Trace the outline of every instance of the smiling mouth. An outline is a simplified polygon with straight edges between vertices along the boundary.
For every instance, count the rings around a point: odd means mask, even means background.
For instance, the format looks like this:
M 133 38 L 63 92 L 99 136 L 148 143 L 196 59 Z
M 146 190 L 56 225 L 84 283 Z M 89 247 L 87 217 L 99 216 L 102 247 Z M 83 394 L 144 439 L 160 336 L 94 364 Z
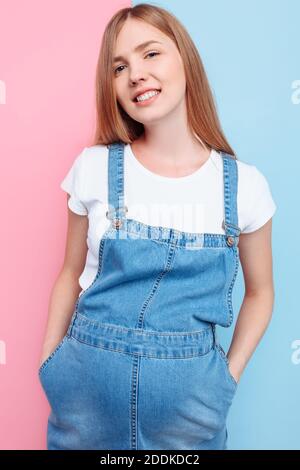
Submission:
M 132 100 L 135 102 L 139 102 L 137 99 L 137 97 Z M 154 91 L 158 91 L 160 94 L 161 90 L 162 89 L 157 89 Z

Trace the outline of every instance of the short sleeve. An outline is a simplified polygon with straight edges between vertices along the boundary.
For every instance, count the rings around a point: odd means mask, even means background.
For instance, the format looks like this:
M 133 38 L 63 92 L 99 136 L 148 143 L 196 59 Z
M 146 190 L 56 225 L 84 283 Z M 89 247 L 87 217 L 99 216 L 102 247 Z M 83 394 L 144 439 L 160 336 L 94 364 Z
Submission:
M 60 185 L 61 189 L 65 191 L 70 194 L 70 198 L 68 200 L 68 206 L 71 210 L 77 214 L 82 215 L 87 215 L 88 211 L 86 206 L 83 201 L 84 177 L 84 156 L 86 149 L 85 147 L 84 149 L 75 159 L 71 167 L 63 180 Z
M 276 211 L 277 207 L 272 196 L 269 184 L 263 173 L 253 166 L 253 179 L 251 182 L 251 192 L 253 195 L 251 202 L 249 205 L 249 210 L 247 210 L 247 219 L 242 233 L 251 233 L 260 228 L 273 216 Z

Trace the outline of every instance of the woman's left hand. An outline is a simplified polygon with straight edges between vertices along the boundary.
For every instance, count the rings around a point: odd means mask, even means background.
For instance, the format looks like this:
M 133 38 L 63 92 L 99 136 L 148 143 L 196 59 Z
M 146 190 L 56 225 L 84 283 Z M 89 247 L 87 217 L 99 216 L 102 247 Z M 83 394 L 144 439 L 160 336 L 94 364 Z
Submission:
M 228 367 L 231 374 L 237 383 L 239 382 L 240 378 L 242 372 L 238 369 L 238 367 L 233 364 L 229 357 L 227 357 L 228 361 Z

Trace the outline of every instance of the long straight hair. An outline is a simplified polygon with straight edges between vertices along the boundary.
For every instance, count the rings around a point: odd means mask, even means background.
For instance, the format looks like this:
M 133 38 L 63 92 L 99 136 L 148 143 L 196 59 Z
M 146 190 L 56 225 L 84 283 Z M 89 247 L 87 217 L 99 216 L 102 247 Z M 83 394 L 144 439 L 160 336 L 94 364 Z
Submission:
M 118 103 L 114 87 L 113 60 L 113 52 L 118 35 L 127 18 L 132 18 L 146 22 L 159 30 L 173 40 L 182 58 L 184 66 L 186 81 L 186 99 L 188 126 L 191 131 L 204 147 L 224 152 L 237 159 L 235 154 L 225 137 L 218 117 L 214 100 L 203 64 L 197 49 L 187 31 L 174 15 L 163 8 L 148 4 L 141 3 L 135 6 L 121 9 L 116 12 L 105 28 L 102 40 L 97 63 L 95 84 L 96 98 L 96 127 L 93 145 L 101 144 L 106 145 L 119 141 L 130 144 L 144 132 L 144 126 L 130 117 Z

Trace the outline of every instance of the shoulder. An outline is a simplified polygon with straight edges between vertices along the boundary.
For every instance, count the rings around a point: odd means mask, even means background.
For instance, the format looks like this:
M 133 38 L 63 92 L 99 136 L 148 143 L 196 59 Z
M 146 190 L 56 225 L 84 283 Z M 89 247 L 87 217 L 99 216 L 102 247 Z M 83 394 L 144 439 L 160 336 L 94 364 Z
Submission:
M 277 206 L 274 200 L 268 179 L 262 170 L 255 165 L 247 163 L 237 159 L 238 173 L 238 205 L 240 217 L 240 225 L 243 233 L 249 233 L 256 230 L 266 223 L 276 212 Z
M 82 157 L 82 169 L 81 173 L 82 179 L 82 193 L 88 202 L 97 200 L 104 201 L 107 197 L 107 186 L 108 180 L 107 176 L 108 172 L 108 154 L 109 154 L 107 146 L 102 144 L 97 144 L 89 147 L 85 147 Z
M 69 173 L 69 178 L 71 176 L 79 182 L 80 181 L 82 185 L 93 179 L 93 175 L 101 173 L 106 170 L 107 166 L 107 160 L 108 150 L 106 145 L 94 145 L 89 147 L 85 147 L 77 154 L 73 160 Z
M 248 192 L 255 193 L 256 195 L 264 193 L 268 193 L 270 190 L 269 183 L 267 178 L 263 171 L 256 166 L 257 165 L 250 164 L 240 160 L 237 160 L 238 174 L 238 180 L 239 190 L 247 193 Z
M 98 163 L 102 163 L 106 161 L 108 156 L 108 149 L 106 145 L 99 144 L 97 145 L 96 145 L 85 147 L 79 156 L 79 158 L 83 163 L 85 165 L 92 165 L 96 162 Z
M 258 167 L 253 164 L 248 163 L 240 159 L 235 159 L 237 167 L 238 177 L 238 183 L 239 189 L 243 190 L 247 192 L 249 188 L 253 188 L 256 187 L 257 189 L 269 186 L 268 185 L 268 181 L 264 173 Z M 223 165 L 221 153 L 217 151 L 213 152 L 215 162 L 216 162 L 218 166 L 222 171 L 222 163 Z
M 106 175 L 108 156 L 108 149 L 106 145 L 92 145 L 94 146 L 85 147 L 76 159 L 75 163 L 82 177 L 86 181 L 93 181 L 96 175 Z

